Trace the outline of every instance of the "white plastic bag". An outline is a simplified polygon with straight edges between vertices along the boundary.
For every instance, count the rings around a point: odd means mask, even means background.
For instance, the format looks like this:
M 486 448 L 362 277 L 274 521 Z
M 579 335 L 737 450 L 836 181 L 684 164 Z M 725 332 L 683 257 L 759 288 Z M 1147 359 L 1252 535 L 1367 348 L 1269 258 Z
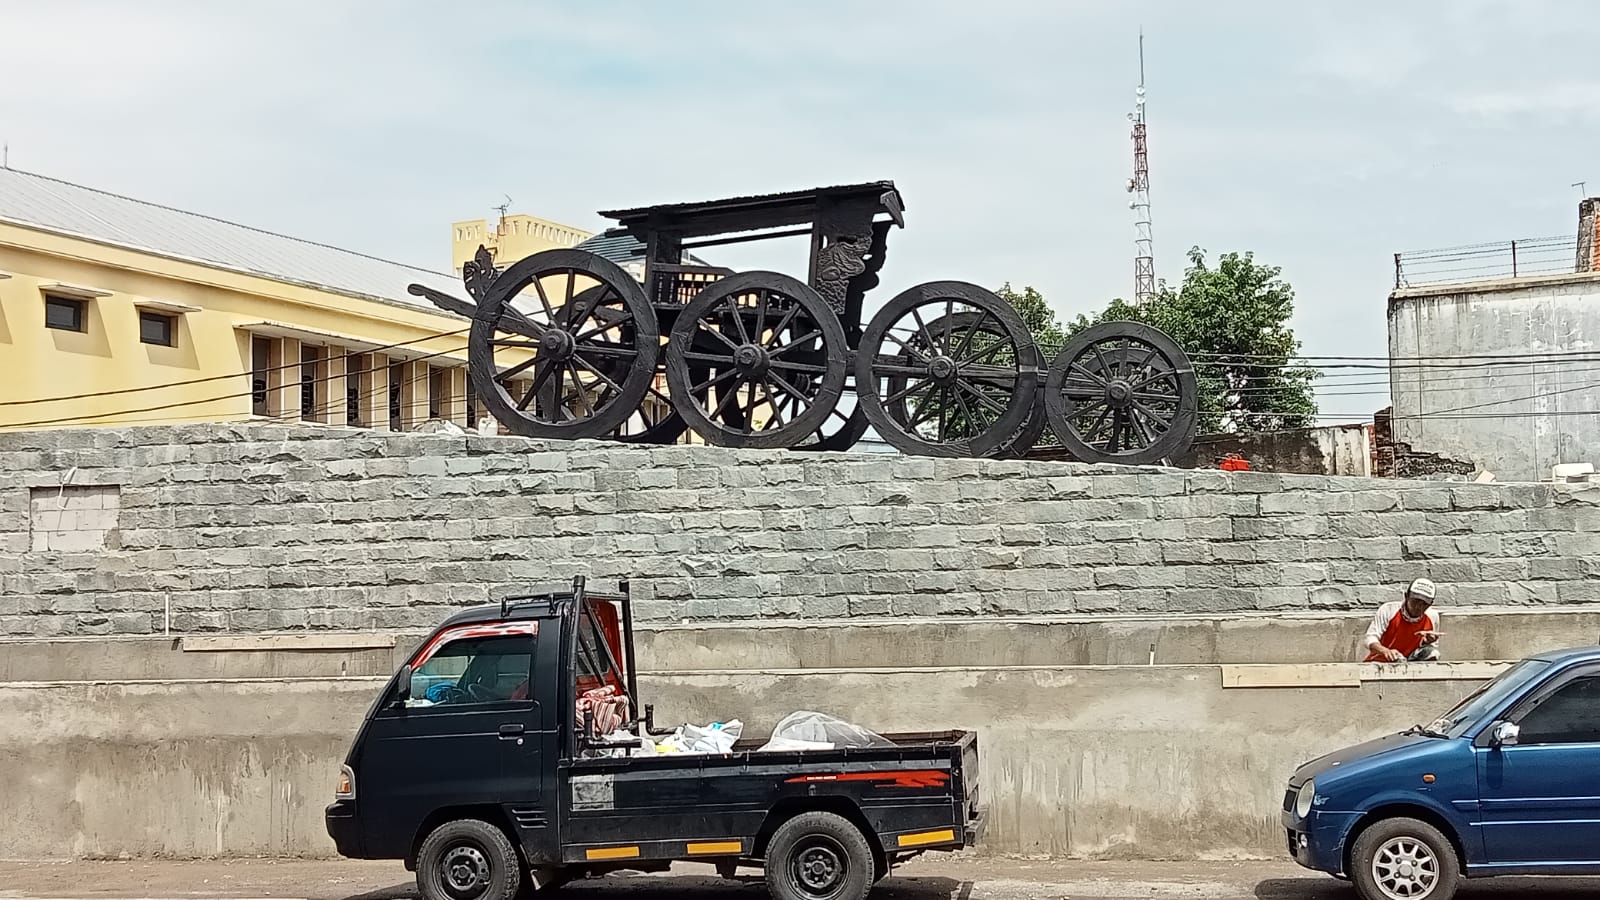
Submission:
M 789 738 L 775 737 L 768 741 L 758 752 L 770 752 L 816 750 L 829 750 L 834 749 L 834 743 L 822 741 L 811 741 Z
M 742 722 L 736 719 L 725 723 L 718 722 L 705 726 L 686 724 L 676 729 L 673 734 L 656 744 L 656 751 L 660 753 L 687 754 L 725 754 L 731 752 L 742 731 Z
M 772 745 L 780 740 L 830 744 L 834 747 L 894 747 L 894 743 L 872 731 L 826 714 L 812 711 L 797 711 L 784 718 L 775 728 L 769 742 L 762 749 L 776 749 Z

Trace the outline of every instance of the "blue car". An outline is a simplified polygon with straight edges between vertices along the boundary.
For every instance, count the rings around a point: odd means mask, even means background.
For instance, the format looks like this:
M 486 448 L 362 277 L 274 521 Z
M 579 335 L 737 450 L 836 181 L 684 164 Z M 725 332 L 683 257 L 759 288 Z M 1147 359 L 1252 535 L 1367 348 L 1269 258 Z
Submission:
M 1462 879 L 1504 875 L 1600 875 L 1600 646 L 1542 654 L 1519 662 L 1432 723 L 1323 756 L 1300 767 L 1290 780 L 1282 814 L 1290 854 L 1302 865 L 1351 881 L 1364 900 L 1450 900 Z

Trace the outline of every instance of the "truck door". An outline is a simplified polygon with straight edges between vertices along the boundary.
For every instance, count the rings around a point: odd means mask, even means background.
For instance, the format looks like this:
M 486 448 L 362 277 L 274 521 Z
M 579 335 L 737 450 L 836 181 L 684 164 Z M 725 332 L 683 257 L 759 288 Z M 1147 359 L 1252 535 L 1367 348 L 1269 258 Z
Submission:
M 1600 864 L 1600 667 L 1588 667 L 1554 681 L 1512 712 L 1509 718 L 1521 728 L 1516 744 L 1490 748 L 1481 737 L 1476 748 L 1486 856 L 1492 865 L 1520 867 Z
M 356 771 L 358 800 L 370 847 L 411 847 L 425 821 L 437 811 L 461 807 L 494 808 L 525 840 L 548 827 L 541 773 L 546 734 L 540 706 L 547 701 L 529 689 L 539 631 L 535 621 L 456 627 L 437 636 L 414 655 L 410 698 L 405 705 L 390 704 L 374 715 Z

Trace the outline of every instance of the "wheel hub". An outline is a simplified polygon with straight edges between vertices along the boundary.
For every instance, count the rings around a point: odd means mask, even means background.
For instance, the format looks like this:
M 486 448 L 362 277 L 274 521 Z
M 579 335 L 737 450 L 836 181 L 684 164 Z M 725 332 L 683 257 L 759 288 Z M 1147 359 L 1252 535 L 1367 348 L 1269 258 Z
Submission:
M 1106 399 L 1112 405 L 1120 407 L 1127 406 L 1133 398 L 1133 389 L 1130 383 L 1124 380 L 1118 379 L 1108 382 L 1106 390 Z
M 827 849 L 814 848 L 805 852 L 801 858 L 799 867 L 801 878 L 806 886 L 815 891 L 827 890 L 839 879 L 839 862 L 836 856 Z
M 483 854 L 474 847 L 463 846 L 452 849 L 446 856 L 443 868 L 448 887 L 451 893 L 463 897 L 476 896 L 489 881 L 489 866 Z
M 569 359 L 573 354 L 575 343 L 573 336 L 564 331 L 557 329 L 548 329 L 539 339 L 539 350 L 542 355 L 550 356 L 559 362 Z
M 770 356 L 767 350 L 759 345 L 747 343 L 738 347 L 734 352 L 733 357 L 735 364 L 741 372 L 759 375 L 766 371 L 770 363 Z
M 936 355 L 927 363 L 927 370 L 930 377 L 936 382 L 942 385 L 947 385 L 954 380 L 958 372 L 957 362 L 953 358 L 943 355 Z

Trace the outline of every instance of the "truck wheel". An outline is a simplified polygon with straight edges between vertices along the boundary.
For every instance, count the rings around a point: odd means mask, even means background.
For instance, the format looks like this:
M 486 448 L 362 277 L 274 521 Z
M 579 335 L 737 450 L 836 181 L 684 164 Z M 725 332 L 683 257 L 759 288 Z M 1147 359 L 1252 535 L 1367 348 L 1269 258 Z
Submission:
M 875 866 L 872 848 L 860 830 L 847 819 L 832 813 L 810 812 L 793 817 L 778 828 L 769 845 L 766 863 L 766 879 L 769 891 L 778 900 L 863 900 L 874 883 Z
M 417 861 L 417 883 L 424 900 L 511 900 L 516 896 L 522 879 L 519 856 L 507 837 L 499 828 L 481 820 L 461 819 L 442 824 L 429 833 L 419 851 Z
M 1352 846 L 1350 872 L 1352 882 L 1362 900 L 1450 900 L 1456 893 L 1460 870 L 1458 857 L 1451 843 L 1439 830 L 1425 822 L 1408 818 L 1393 818 L 1377 822 L 1363 831 Z

